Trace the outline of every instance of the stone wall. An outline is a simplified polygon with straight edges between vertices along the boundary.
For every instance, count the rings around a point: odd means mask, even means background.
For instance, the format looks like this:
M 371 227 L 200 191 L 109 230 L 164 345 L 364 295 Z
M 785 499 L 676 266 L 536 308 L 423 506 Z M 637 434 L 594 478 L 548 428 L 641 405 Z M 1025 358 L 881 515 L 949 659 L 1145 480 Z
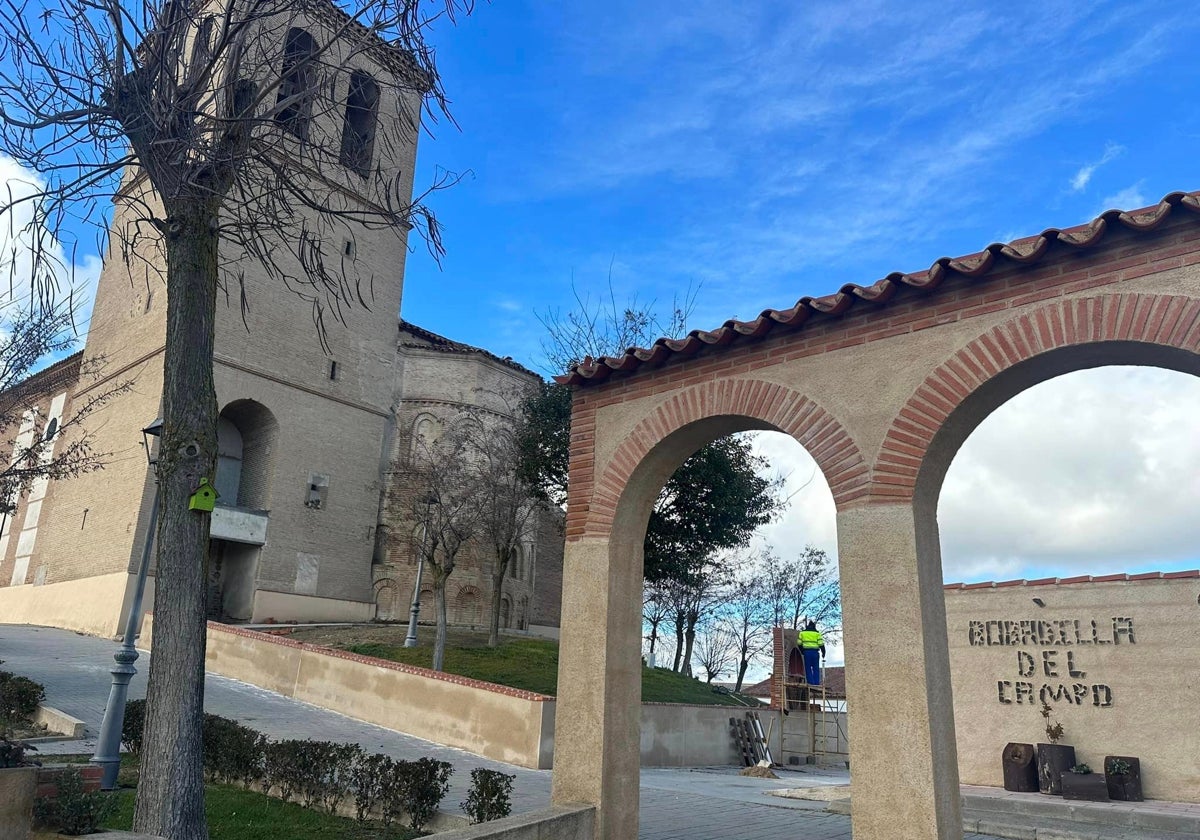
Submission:
M 1040 703 L 1045 699 L 1053 708 L 1052 719 L 1064 725 L 1063 743 L 1075 746 L 1077 759 L 1099 769 L 1106 754 L 1139 756 L 1145 793 L 1148 797 L 1200 803 L 1200 760 L 1190 733 L 1195 729 L 1197 676 L 1200 668 L 1200 571 L 1170 574 L 991 583 L 947 586 L 946 603 L 960 775 L 963 784 L 1002 785 L 1001 752 L 1007 742 L 1046 742 Z
M 554 699 L 530 692 L 301 643 L 261 633 L 209 623 L 205 668 L 210 672 L 236 679 L 360 720 L 512 764 L 533 768 L 549 767 L 553 739 L 545 724 L 553 719 Z M 152 647 L 153 620 L 148 615 L 141 636 L 143 646 Z

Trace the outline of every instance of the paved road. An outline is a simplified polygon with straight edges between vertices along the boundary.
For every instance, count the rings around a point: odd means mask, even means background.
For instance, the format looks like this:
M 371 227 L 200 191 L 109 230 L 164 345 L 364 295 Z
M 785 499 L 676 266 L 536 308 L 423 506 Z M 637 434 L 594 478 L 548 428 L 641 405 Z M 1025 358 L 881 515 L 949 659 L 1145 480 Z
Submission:
M 740 777 L 727 768 L 706 768 L 694 770 L 648 769 L 641 771 L 641 840 L 850 840 L 849 818 L 824 812 L 819 803 L 768 796 L 766 790 L 812 784 L 845 783 L 845 776 L 790 772 L 778 781 Z M 402 758 L 431 756 L 451 762 L 456 771 L 444 806 L 453 811 L 466 795 L 471 768 L 486 767 L 516 774 L 513 802 L 515 814 L 541 808 L 549 804 L 550 772 L 514 767 L 367 724 L 230 679 L 209 675 L 206 681 L 206 710 L 244 722 L 274 738 L 315 738 L 357 743 L 367 750 Z M 0 656 L 5 669 L 36 679 L 46 685 L 47 703 L 85 721 L 90 736 L 98 730 L 107 696 L 114 643 L 66 631 L 0 624 Z M 46 745 L 42 752 L 86 752 L 94 741 Z M 140 670 L 131 685 L 130 699 L 144 696 L 146 658 L 139 659 Z M 969 835 L 967 840 L 995 840 L 984 835 Z

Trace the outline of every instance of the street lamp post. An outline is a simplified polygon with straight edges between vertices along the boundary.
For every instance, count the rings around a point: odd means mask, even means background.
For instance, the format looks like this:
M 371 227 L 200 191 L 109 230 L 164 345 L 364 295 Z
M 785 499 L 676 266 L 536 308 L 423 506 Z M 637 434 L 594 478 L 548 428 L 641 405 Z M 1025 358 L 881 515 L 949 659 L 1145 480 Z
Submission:
M 420 594 L 424 563 L 424 553 L 428 542 L 429 523 L 432 507 L 441 503 L 435 494 L 429 493 L 423 501 L 426 506 L 426 511 L 423 524 L 422 543 L 418 558 L 418 565 L 410 611 L 410 617 L 407 634 L 403 644 L 407 648 L 417 647 L 417 626 L 420 609 Z
M 120 764 L 120 744 L 129 683 L 138 670 L 133 666 L 139 655 L 134 642 L 140 616 L 159 511 L 159 488 L 157 474 L 157 444 L 162 432 L 163 424 L 160 418 L 142 430 L 148 460 L 154 479 L 155 487 L 144 546 L 122 643 L 114 655 L 116 664 L 111 671 L 113 679 L 92 763 L 102 767 L 101 789 L 108 790 L 115 788 Z

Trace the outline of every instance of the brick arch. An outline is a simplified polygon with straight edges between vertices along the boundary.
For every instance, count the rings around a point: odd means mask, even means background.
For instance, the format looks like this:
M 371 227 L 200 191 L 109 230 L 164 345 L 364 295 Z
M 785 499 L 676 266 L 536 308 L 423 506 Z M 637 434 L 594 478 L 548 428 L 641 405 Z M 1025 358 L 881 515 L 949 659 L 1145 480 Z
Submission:
M 912 500 L 918 480 L 936 435 L 965 400 L 1004 371 L 1050 351 L 1105 342 L 1128 342 L 1193 352 L 1200 350 L 1200 299 L 1179 295 L 1117 294 L 1063 300 L 1026 312 L 977 337 L 929 375 L 896 416 L 884 440 L 871 477 L 867 498 L 873 503 Z M 1051 377 L 1068 371 L 1052 371 Z
M 784 386 L 755 379 L 724 379 L 700 384 L 675 393 L 640 422 L 621 443 L 595 488 L 590 504 L 584 534 L 601 535 L 607 533 L 615 517 L 620 496 L 634 472 L 654 447 L 674 432 L 701 420 L 721 416 L 742 416 L 790 435 L 806 449 L 821 469 L 839 506 L 866 495 L 869 471 L 858 445 L 831 414 L 812 400 Z

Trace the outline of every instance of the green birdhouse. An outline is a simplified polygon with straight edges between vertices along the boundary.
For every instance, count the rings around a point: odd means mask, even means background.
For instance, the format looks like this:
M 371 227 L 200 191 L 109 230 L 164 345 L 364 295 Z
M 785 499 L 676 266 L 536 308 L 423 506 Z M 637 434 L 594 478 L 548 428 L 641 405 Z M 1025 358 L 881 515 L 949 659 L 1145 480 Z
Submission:
M 207 512 L 213 512 L 219 494 L 215 487 L 210 484 L 207 478 L 200 478 L 200 484 L 189 499 L 189 510 Z

